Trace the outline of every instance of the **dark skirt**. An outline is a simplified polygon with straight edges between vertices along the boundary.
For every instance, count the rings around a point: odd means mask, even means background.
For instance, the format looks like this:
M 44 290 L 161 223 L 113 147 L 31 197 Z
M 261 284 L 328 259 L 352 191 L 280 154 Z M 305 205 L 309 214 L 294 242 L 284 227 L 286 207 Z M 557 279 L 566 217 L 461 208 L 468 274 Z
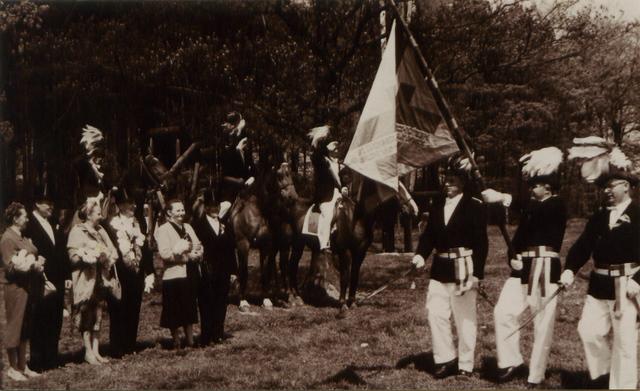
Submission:
M 17 348 L 21 342 L 30 339 L 31 315 L 32 311 L 28 308 L 31 306 L 27 290 L 14 283 L 8 283 L 4 285 L 4 295 L 6 314 L 6 327 L 4 335 L 4 347 L 7 349 Z
M 174 329 L 188 325 L 194 324 L 198 322 L 196 292 L 190 278 L 178 278 L 176 279 L 162 280 L 162 310 L 160 322 L 160 326 L 164 328 Z

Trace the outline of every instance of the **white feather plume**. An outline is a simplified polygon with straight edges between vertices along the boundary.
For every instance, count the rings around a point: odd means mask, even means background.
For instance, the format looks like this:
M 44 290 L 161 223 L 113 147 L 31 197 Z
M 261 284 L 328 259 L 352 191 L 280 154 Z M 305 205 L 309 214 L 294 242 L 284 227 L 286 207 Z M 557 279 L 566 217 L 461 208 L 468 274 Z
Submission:
M 522 173 L 529 178 L 539 176 L 549 175 L 555 173 L 558 169 L 563 160 L 563 154 L 561 150 L 556 147 L 548 147 L 533 151 L 521 157 L 519 161 L 524 164 L 522 169 Z
M 308 136 L 311 140 L 311 143 L 314 148 L 318 146 L 318 145 L 322 140 L 327 138 L 329 134 L 330 128 L 328 125 L 312 128 L 308 134 Z
M 84 147 L 88 155 L 90 155 L 97 149 L 96 144 L 104 139 L 103 134 L 99 129 L 87 124 L 82 130 L 82 135 L 80 140 L 80 144 Z
M 619 169 L 626 171 L 630 171 L 632 167 L 632 163 L 630 159 L 621 151 L 619 147 L 614 147 L 609 154 L 609 163 Z

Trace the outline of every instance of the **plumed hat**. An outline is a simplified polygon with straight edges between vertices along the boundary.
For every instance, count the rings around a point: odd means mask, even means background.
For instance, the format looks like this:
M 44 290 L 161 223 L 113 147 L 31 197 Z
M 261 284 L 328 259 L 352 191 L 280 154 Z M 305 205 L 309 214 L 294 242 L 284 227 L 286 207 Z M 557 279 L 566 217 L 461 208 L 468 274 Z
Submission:
M 558 147 L 548 147 L 536 150 L 522 156 L 519 161 L 522 165 L 522 172 L 523 176 L 530 185 L 541 183 L 550 185 L 556 192 L 560 187 L 560 174 L 559 169 L 560 165 L 563 161 L 563 153 Z
M 573 142 L 574 146 L 569 149 L 568 160 L 578 160 L 582 161 L 581 172 L 582 177 L 589 183 L 595 183 L 599 186 L 604 186 L 610 179 L 621 179 L 626 180 L 633 186 L 638 185 L 638 169 L 634 166 L 632 162 L 618 146 L 600 137 L 592 136 L 581 138 L 574 138 Z
M 80 143 L 84 148 L 86 152 L 87 156 L 91 156 L 98 152 L 100 144 L 104 139 L 103 133 L 99 129 L 87 124 L 82 130 L 82 134 L 81 136 Z
M 313 128 L 309 131 L 308 136 L 311 141 L 312 147 L 316 148 L 320 148 L 327 145 L 331 128 L 327 125 L 317 127 Z

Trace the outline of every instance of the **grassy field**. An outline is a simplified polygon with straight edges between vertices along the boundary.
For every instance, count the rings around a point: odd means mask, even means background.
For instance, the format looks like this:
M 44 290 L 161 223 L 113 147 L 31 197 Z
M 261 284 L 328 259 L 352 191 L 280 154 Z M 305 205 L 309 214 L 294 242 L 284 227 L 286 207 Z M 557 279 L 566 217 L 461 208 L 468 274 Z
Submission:
M 526 378 L 498 386 L 493 380 L 496 364 L 492 307 L 484 300 L 478 300 L 479 328 L 476 355 L 476 370 L 471 378 L 450 378 L 443 381 L 435 380 L 429 373 L 433 365 L 429 333 L 425 311 L 427 273 L 421 272 L 410 276 L 350 312 L 346 319 L 336 319 L 336 308 L 294 307 L 290 309 L 276 308 L 270 311 L 257 307 L 252 307 L 253 315 L 242 315 L 234 305 L 229 307 L 227 330 L 234 336 L 223 344 L 201 349 L 188 349 L 178 352 L 164 349 L 170 334 L 159 327 L 160 295 L 156 293 L 145 297 L 142 310 L 138 352 L 100 367 L 83 364 L 80 337 L 71 331 L 69 320 L 65 319 L 61 348 L 66 363 L 64 367 L 48 372 L 39 379 L 17 384 L 5 379 L 5 388 L 106 389 L 183 389 L 206 388 L 243 389 L 300 389 L 371 388 L 375 389 L 484 388 L 519 388 L 525 385 Z M 576 329 L 586 291 L 586 278 L 577 278 L 573 287 L 561 297 L 547 379 L 545 386 L 549 388 L 573 388 L 582 386 L 587 376 L 583 350 Z M 371 291 L 408 269 L 409 256 L 387 256 L 370 253 L 363 267 L 361 293 Z M 487 262 L 485 283 L 489 296 L 495 301 L 508 274 L 504 243 L 496 227 L 490 227 L 490 254 Z M 563 248 L 563 256 L 582 229 L 583 221 L 575 220 L 568 227 Z M 531 328 L 526 328 L 521 341 L 524 353 L 527 358 L 531 348 Z M 253 253 L 251 273 L 253 284 L 257 283 L 256 259 Z M 102 333 L 102 340 L 106 342 L 109 333 L 106 327 Z M 303 266 L 308 265 L 308 255 L 304 255 Z M 4 307 L 0 316 L 4 319 Z

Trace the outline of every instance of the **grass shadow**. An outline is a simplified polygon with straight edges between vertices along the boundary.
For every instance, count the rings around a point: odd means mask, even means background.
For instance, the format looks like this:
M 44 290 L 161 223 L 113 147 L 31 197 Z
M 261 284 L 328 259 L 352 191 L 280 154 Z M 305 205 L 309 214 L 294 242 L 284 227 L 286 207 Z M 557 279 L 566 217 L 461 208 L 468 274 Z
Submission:
M 587 371 L 572 372 L 564 370 L 560 370 L 561 386 L 564 389 L 592 389 L 594 388 L 589 375 Z
M 402 358 L 396 363 L 395 368 L 398 369 L 402 369 L 406 368 L 412 364 L 417 370 L 429 373 L 433 373 L 435 366 L 433 354 L 430 350 L 429 352 L 425 352 L 407 356 Z

